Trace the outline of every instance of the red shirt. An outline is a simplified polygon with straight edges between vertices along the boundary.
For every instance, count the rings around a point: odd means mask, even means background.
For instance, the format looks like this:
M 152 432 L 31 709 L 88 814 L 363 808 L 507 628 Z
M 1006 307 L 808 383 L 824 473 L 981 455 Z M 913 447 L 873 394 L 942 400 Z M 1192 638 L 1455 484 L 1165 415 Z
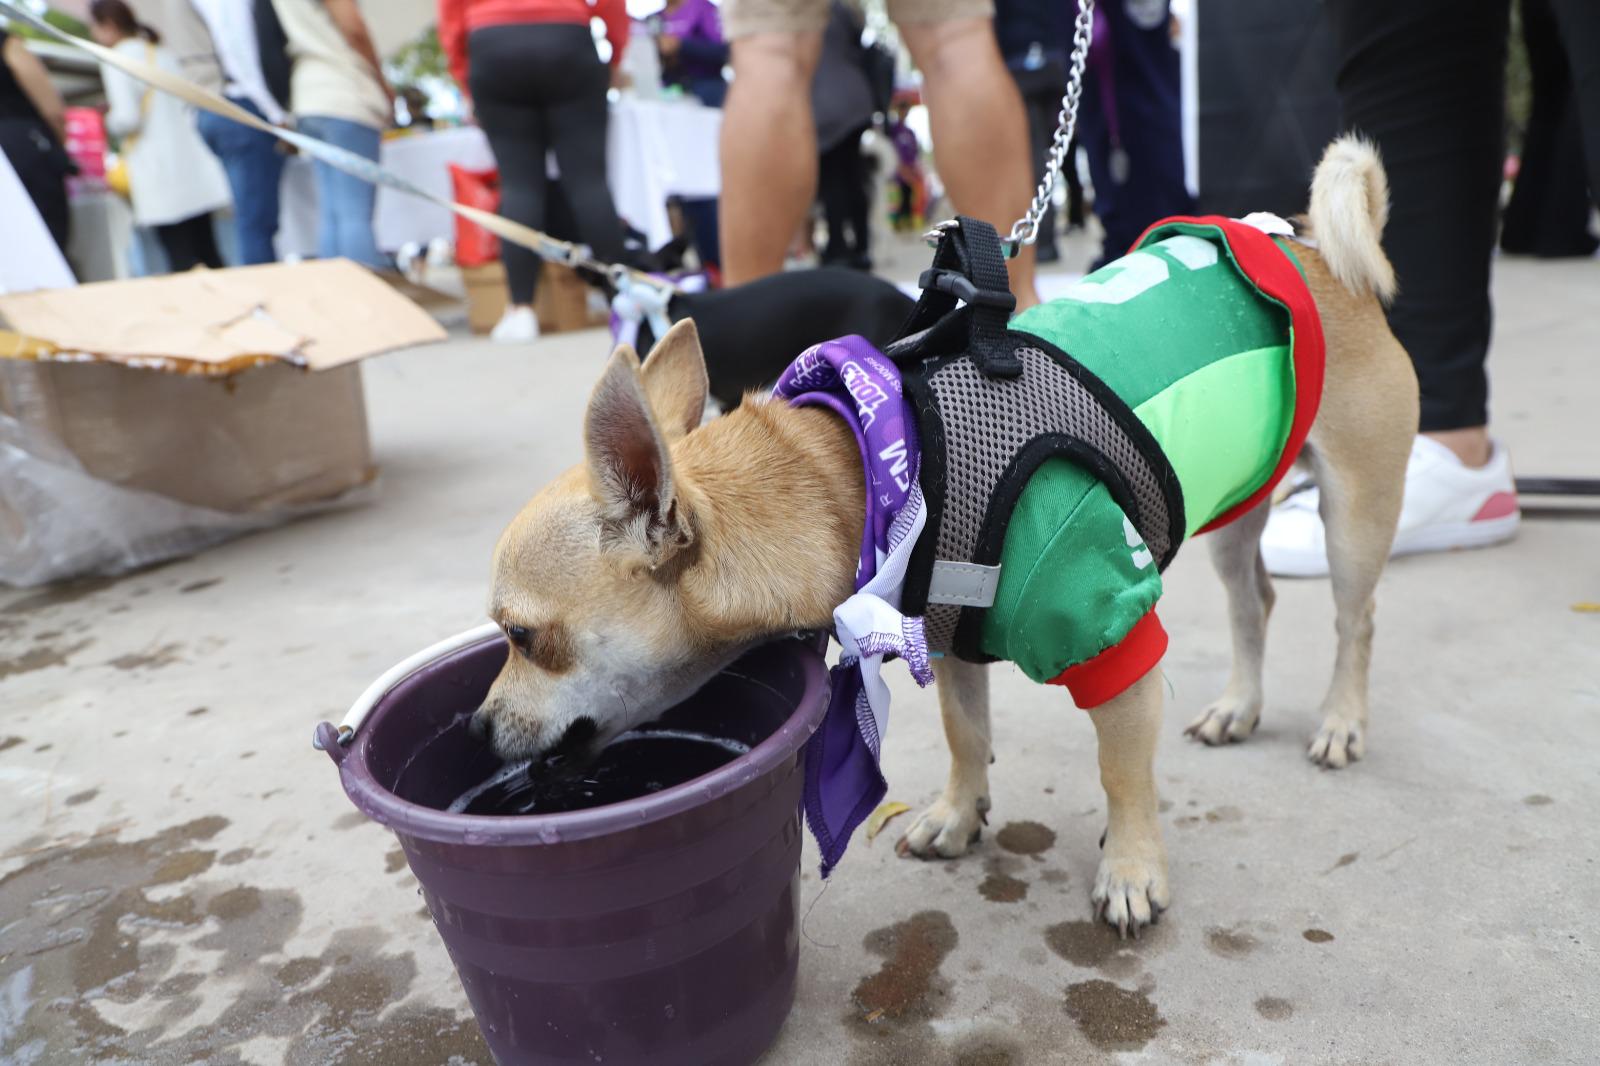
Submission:
M 471 31 L 486 26 L 519 23 L 567 23 L 587 25 L 592 17 L 599 17 L 605 24 L 607 37 L 612 47 L 612 67 L 620 63 L 629 33 L 629 20 L 623 0 L 548 0 L 438 0 L 438 30 L 440 41 L 452 74 L 463 92 L 468 92 L 467 37 Z

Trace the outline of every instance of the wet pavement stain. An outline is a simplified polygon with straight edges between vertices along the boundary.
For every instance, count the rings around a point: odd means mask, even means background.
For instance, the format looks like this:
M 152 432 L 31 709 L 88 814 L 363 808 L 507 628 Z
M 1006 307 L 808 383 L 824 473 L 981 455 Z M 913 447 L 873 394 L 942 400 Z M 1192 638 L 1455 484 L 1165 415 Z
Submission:
M 98 796 L 99 792 L 98 788 L 93 788 L 82 791 L 67 796 L 64 802 L 68 806 L 78 806 L 91 801 Z
M 18 655 L 0 660 L 0 679 L 50 668 L 66 665 L 69 657 L 93 643 L 93 640 L 84 640 L 68 647 L 34 647 Z
M 27 613 L 77 602 L 116 583 L 118 579 L 114 577 L 80 579 L 56 584 L 8 603 L 4 608 L 7 613 Z
M 1039 875 L 1041 881 L 1052 886 L 1064 886 L 1070 884 L 1070 874 L 1066 869 L 1052 868 L 1043 869 Z
M 1225 805 L 1205 812 L 1205 822 L 1215 824 L 1220 823 L 1229 824 L 1244 821 L 1244 814 L 1239 808 L 1229 805 Z
M 978 886 L 978 893 L 989 901 L 1006 904 L 1019 902 L 1027 897 L 1029 883 L 1015 876 L 1022 866 L 1022 860 L 1007 855 L 994 855 L 987 858 L 984 865 L 986 877 Z
M 373 926 L 336 931 L 319 957 L 284 958 L 284 947 L 300 928 L 304 909 L 294 891 L 212 882 L 214 852 L 203 847 L 229 825 L 222 817 L 196 819 L 143 839 L 94 838 L 73 848 L 55 847 L 0 880 L 0 929 L 6 929 L 0 971 L 27 967 L 27 988 L 14 1023 L 0 1039 L 0 1061 L 14 1061 L 17 1048 L 29 1048 L 32 1061 L 239 1064 L 245 1062 L 241 1047 L 261 1037 L 287 1043 L 281 1060 L 299 1066 L 373 1066 L 380 1063 L 468 1063 L 491 1066 L 491 1057 L 471 1020 L 444 1008 L 391 1007 L 409 994 L 418 972 L 410 953 L 386 953 L 389 936 Z M 200 1026 L 187 1021 L 199 1008 L 201 983 L 228 989 L 235 998 L 215 1017 Z M 116 1016 L 138 1019 L 130 1029 L 106 1020 L 100 1003 L 124 1005 Z M 199 949 L 203 975 L 178 956 Z
M 1243 958 L 1254 952 L 1259 945 L 1259 941 L 1251 935 L 1241 930 L 1212 927 L 1206 930 L 1206 946 L 1213 954 L 1227 958 Z
M 1543 806 L 1553 804 L 1554 802 L 1553 798 L 1547 795 L 1541 794 L 1532 794 L 1525 797 L 1522 802 L 1529 806 Z
M 407 868 L 407 861 L 403 849 L 397 846 L 387 853 L 385 857 L 385 872 L 391 874 Z
M 222 583 L 223 578 L 216 577 L 197 581 L 181 586 L 178 591 L 183 594 L 188 594 L 205 590 L 213 587 Z
M 1305 929 L 1302 935 L 1306 941 L 1319 944 L 1329 942 L 1335 939 L 1334 935 L 1324 930 L 1316 928 Z
M 1045 942 L 1056 955 L 1078 967 L 1097 969 L 1111 977 L 1127 978 L 1139 970 L 1141 959 L 1132 942 L 1121 940 L 1114 929 L 1102 922 L 1090 920 L 1077 920 L 1052 925 L 1044 931 Z M 1160 934 L 1159 927 L 1147 930 L 1145 936 L 1136 946 L 1141 950 L 1148 950 Z
M 1344 867 L 1351 865 L 1359 859 L 1360 852 L 1350 852 L 1342 855 L 1327 869 L 1322 872 L 1324 876 Z
M 1068 986 L 1066 993 L 1066 1009 L 1088 1040 L 1098 1048 L 1111 1051 L 1135 1051 L 1144 1047 L 1167 1023 L 1160 1015 L 1157 1007 L 1144 992 L 1126 990 L 1107 980 L 1096 979 Z
M 1054 845 L 1056 838 L 1055 832 L 1043 824 L 1032 821 L 1009 822 L 996 834 L 996 842 L 1005 850 L 1017 855 L 1034 856 L 1040 855 Z
M 0 739 L 0 753 L 22 744 L 26 742 L 23 737 L 13 735 Z
M 851 995 L 860 1012 L 859 1019 L 869 1023 L 931 1018 L 939 1014 L 940 1002 L 948 993 L 948 983 L 939 972 L 945 959 L 957 945 L 958 935 L 948 915 L 942 911 L 929 910 L 920 912 L 901 922 L 869 933 L 863 940 L 864 948 L 885 959 L 876 973 L 863 977 Z
M 196 717 L 204 715 L 210 711 L 208 707 L 202 706 L 190 710 L 186 712 L 186 716 L 191 717 Z
M 144 669 L 157 669 L 181 661 L 178 654 L 183 646 L 178 643 L 169 643 L 143 652 L 129 653 L 110 660 L 107 664 L 120 670 L 129 671 Z
M 1266 1019 L 1277 1021 L 1286 1020 L 1292 1016 L 1294 1012 L 1293 1006 L 1288 1000 L 1264 995 L 1256 1000 L 1254 1006 L 1258 1013 Z

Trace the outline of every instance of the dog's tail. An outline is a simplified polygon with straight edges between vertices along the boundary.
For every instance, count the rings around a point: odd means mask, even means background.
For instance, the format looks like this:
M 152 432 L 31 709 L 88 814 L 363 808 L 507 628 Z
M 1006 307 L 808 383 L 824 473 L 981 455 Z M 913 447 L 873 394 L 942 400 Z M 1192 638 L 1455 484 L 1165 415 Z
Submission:
M 1397 291 L 1394 271 L 1379 242 L 1388 217 L 1389 199 L 1387 177 L 1375 146 L 1359 135 L 1345 134 L 1329 144 L 1313 176 L 1308 214 L 1322 258 L 1335 278 L 1354 293 L 1374 292 L 1382 302 L 1388 303 Z

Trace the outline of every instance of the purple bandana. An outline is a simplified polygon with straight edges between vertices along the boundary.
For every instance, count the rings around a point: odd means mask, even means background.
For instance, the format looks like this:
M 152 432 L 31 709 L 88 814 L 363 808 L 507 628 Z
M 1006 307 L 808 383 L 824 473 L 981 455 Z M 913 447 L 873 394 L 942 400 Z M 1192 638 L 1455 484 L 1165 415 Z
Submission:
M 778 380 L 773 395 L 796 406 L 825 406 L 842 417 L 856 435 L 867 480 L 865 521 L 855 586 L 857 593 L 836 615 L 836 624 L 863 614 L 844 610 L 854 601 L 866 600 L 868 615 L 876 614 L 870 632 L 851 633 L 840 623 L 835 630 L 846 652 L 831 672 L 831 699 L 824 721 L 807 745 L 804 805 L 807 821 L 821 852 L 824 878 L 841 858 L 852 833 L 884 796 L 887 786 L 877 762 L 889 696 L 876 671 L 886 653 L 906 658 L 921 685 L 931 680 L 919 619 L 903 619 L 898 615 L 899 593 L 911 548 L 925 516 L 917 475 L 918 446 L 916 429 L 897 368 L 862 337 L 850 336 L 816 345 L 797 358 Z

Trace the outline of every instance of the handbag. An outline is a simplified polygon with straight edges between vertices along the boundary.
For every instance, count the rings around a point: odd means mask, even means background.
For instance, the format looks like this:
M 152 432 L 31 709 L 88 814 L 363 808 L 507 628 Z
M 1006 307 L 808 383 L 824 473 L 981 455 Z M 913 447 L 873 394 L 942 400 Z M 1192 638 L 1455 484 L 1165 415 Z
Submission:
M 126 199 L 131 199 L 131 184 L 127 161 L 127 157 L 138 140 L 139 134 L 135 133 L 123 138 L 118 155 L 113 163 L 106 168 L 105 179 L 108 188 L 114 193 Z M 149 114 L 154 88 L 147 85 L 140 102 L 141 132 Z M 154 64 L 154 45 L 146 41 L 146 63 Z

